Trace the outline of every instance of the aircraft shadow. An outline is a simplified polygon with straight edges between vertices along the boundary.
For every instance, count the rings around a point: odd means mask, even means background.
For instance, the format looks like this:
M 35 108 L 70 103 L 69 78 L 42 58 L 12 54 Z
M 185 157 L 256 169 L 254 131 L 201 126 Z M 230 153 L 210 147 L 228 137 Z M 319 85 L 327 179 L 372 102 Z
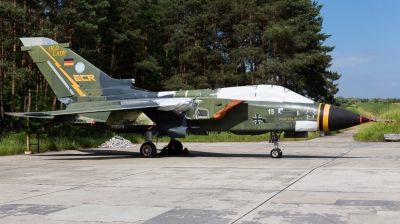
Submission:
M 211 152 L 207 152 L 191 151 L 191 155 L 188 156 L 190 157 L 230 157 L 234 158 L 238 157 L 251 158 L 270 158 L 272 157 L 268 154 L 264 153 L 251 154 L 245 153 L 233 154 L 225 153 Z M 341 158 L 352 159 L 365 158 L 369 158 L 367 157 L 350 157 L 352 156 L 341 157 L 337 155 L 328 156 L 314 155 L 297 155 L 283 154 L 282 158 L 280 159 L 289 158 L 324 158 L 328 159 Z M 171 155 L 162 155 L 159 157 L 168 157 Z M 178 157 L 180 157 L 178 154 L 177 158 Z M 181 157 L 185 157 L 186 156 L 181 156 Z
M 100 160 L 121 159 L 131 159 L 134 157 L 141 158 L 141 156 L 139 152 L 120 151 L 116 150 L 99 150 L 93 149 L 95 150 L 77 150 L 75 151 L 83 152 L 83 154 L 71 154 L 67 153 L 47 154 L 38 154 L 35 156 L 40 156 L 52 158 L 49 160 Z M 66 158 L 56 158 L 58 157 L 68 157 Z
M 92 150 L 76 150 L 80 152 L 84 152 L 84 154 L 69 154 L 65 153 L 49 154 L 37 154 L 36 156 L 50 157 L 50 160 L 100 160 L 123 159 L 142 158 L 139 152 L 135 152 L 112 150 L 98 150 L 94 149 Z M 191 151 L 191 155 L 174 155 L 162 154 L 158 153 L 153 159 L 156 158 L 173 157 L 177 158 L 196 157 L 202 158 L 200 157 L 229 158 L 271 158 L 269 154 L 263 153 L 252 154 L 246 153 L 238 153 L 234 154 L 228 153 L 208 152 L 198 151 Z M 337 158 L 346 159 L 350 159 L 369 158 L 367 157 L 355 157 L 349 156 L 341 157 L 337 155 L 326 156 L 320 155 L 296 155 L 284 154 L 281 159 L 332 159 Z M 65 158 L 56 158 L 58 157 L 67 157 Z

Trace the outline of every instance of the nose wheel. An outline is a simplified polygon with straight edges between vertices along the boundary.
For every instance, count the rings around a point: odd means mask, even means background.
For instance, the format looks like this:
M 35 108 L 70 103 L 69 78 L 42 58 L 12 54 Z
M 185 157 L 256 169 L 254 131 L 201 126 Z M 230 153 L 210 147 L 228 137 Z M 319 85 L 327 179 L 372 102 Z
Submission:
M 270 154 L 272 158 L 280 158 L 282 157 L 282 153 L 281 149 L 277 148 L 275 148 L 271 150 Z

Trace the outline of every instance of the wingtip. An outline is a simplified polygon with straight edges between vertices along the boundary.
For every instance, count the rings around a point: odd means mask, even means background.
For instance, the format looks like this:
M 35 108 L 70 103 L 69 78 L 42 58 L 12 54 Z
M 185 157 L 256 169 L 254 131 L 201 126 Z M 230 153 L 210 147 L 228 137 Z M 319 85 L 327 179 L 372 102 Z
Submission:
M 12 116 L 25 117 L 49 117 L 53 115 L 45 113 L 39 112 L 31 112 L 27 113 L 23 112 L 5 112 L 4 114 Z

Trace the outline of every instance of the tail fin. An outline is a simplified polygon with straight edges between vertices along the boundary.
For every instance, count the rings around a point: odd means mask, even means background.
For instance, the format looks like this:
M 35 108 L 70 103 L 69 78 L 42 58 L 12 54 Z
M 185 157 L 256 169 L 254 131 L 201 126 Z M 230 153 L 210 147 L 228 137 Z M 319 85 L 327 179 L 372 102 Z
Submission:
M 132 85 L 132 80 L 117 80 L 110 77 L 96 67 L 74 52 L 69 49 L 70 44 L 60 44 L 51 39 L 42 37 L 35 37 L 31 38 L 19 38 L 23 44 L 22 51 L 28 51 L 32 58 L 39 68 L 58 98 L 63 102 L 63 100 L 84 101 L 93 101 L 102 100 L 106 96 L 114 95 L 115 96 L 121 94 L 122 85 L 128 87 Z

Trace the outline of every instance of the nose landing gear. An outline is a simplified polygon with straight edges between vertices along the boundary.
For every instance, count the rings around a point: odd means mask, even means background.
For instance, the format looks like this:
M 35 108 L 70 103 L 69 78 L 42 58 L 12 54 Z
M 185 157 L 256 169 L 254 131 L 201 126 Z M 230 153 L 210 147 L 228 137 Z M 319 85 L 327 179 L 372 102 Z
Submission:
M 274 143 L 274 146 L 275 148 L 271 150 L 270 154 L 272 158 L 281 158 L 282 156 L 282 151 L 279 147 L 279 146 L 278 142 L 281 134 L 281 132 L 279 132 L 271 131 L 270 136 L 269 143 Z
M 271 150 L 270 154 L 272 158 L 280 158 L 282 157 L 282 153 L 281 149 L 277 148 Z

